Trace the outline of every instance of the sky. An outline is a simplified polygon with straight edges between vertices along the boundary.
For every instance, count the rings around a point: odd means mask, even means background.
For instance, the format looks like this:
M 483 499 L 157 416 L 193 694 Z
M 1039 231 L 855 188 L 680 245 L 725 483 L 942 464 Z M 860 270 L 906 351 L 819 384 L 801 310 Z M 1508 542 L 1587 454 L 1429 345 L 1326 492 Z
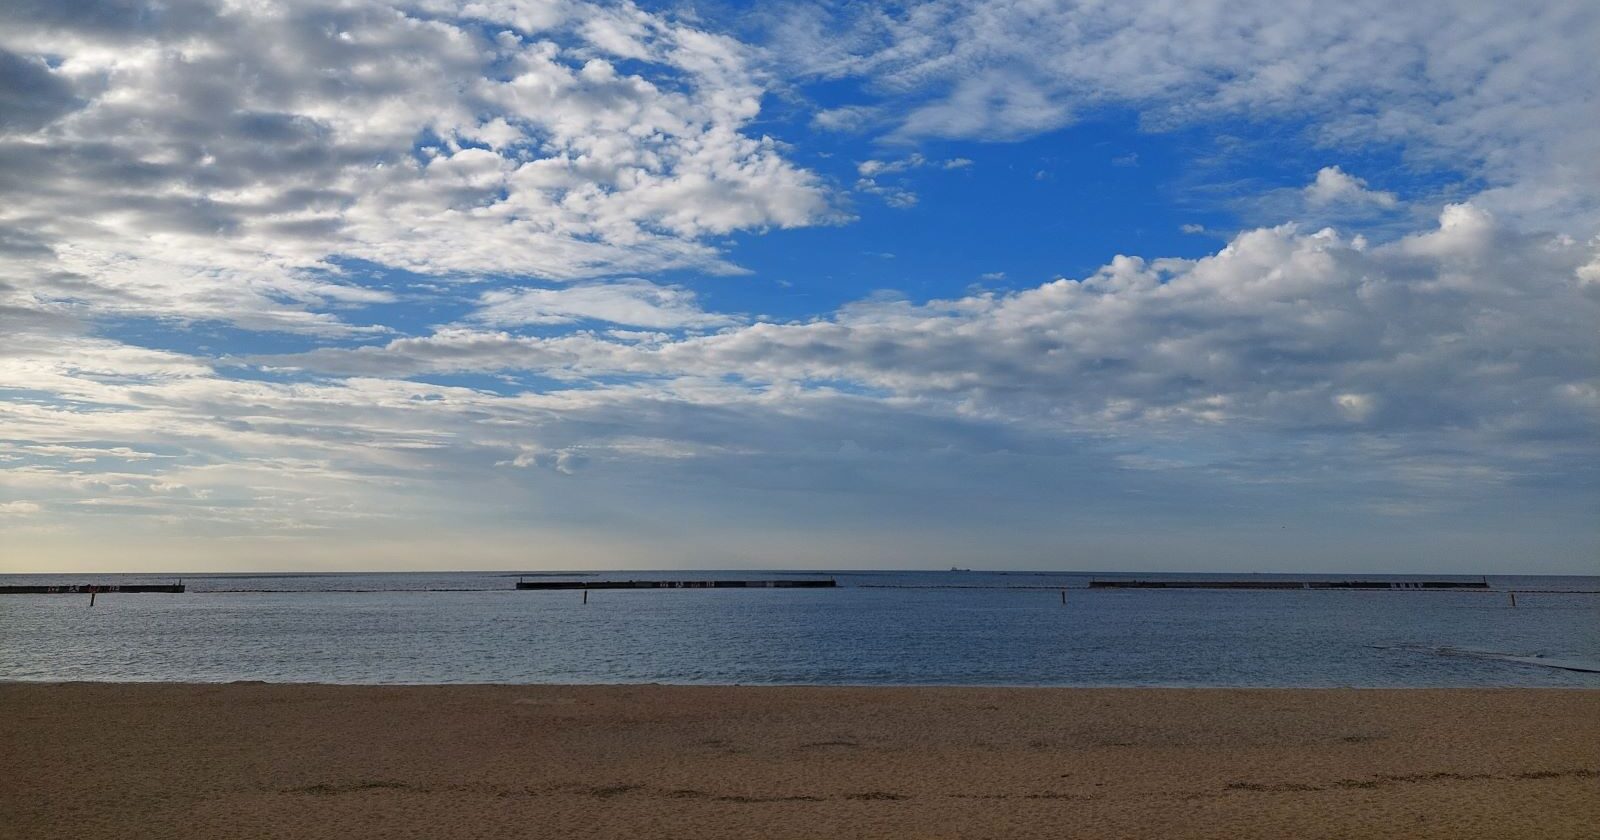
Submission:
M 835 3 L 596 3 L 579 0 L 12 0 L 0 16 L 0 572 L 239 570 L 699 568 L 930 568 L 1600 574 L 1600 12 L 1592 0 L 1399 4 L 1386 0 Z

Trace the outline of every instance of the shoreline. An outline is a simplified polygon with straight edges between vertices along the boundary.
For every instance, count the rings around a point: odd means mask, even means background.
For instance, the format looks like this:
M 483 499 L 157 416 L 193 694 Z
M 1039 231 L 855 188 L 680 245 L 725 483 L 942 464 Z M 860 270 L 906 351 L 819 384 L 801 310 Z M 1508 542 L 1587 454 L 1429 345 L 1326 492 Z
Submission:
M 1588 837 L 1600 819 L 1600 691 L 1589 688 L 1085 688 L 977 686 L 355 685 L 244 682 L 220 683 L 3 682 L 0 693 L 0 775 L 24 783 L 0 786 L 0 837 L 475 837 L 902 838 L 1037 837 L 1316 838 L 1353 837 Z

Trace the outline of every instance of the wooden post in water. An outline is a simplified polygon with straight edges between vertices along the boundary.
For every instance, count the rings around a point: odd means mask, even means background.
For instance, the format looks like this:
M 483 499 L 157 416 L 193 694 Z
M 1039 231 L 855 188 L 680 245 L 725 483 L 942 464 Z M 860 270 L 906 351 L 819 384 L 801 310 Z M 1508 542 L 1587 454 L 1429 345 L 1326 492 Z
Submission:
M 90 605 L 92 608 L 95 604 L 95 600 L 97 592 L 95 587 L 91 586 L 90 589 L 91 600 L 90 601 Z
M 1509 604 L 1511 608 L 1516 608 L 1517 605 L 1514 591 L 1508 592 L 1509 600 Z
M 1067 595 L 1066 590 L 1064 587 L 1060 592 L 1060 596 L 1062 605 L 1066 605 Z
M 586 605 L 588 597 L 588 591 L 586 588 L 583 592 L 582 603 Z

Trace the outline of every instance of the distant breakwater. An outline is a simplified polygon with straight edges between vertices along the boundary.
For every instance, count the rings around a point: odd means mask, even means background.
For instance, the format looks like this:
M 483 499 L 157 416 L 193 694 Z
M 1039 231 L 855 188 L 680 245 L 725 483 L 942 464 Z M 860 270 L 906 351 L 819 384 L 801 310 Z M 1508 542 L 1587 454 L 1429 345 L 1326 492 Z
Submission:
M 94 594 L 117 593 L 163 593 L 178 594 L 186 591 L 186 586 L 181 584 L 128 584 L 106 585 L 82 584 L 47 585 L 14 585 L 0 586 L 0 594 Z
M 1340 580 L 1303 580 L 1264 579 L 1252 580 L 1091 580 L 1088 588 L 1109 589 L 1194 589 L 1343 590 L 1489 590 L 1487 581 L 1422 580 L 1416 581 Z
M 724 588 L 832 588 L 837 586 L 836 580 L 824 579 L 713 580 L 668 581 L 662 580 L 635 580 L 555 581 L 551 580 L 519 581 L 516 585 L 517 590 L 637 589 Z

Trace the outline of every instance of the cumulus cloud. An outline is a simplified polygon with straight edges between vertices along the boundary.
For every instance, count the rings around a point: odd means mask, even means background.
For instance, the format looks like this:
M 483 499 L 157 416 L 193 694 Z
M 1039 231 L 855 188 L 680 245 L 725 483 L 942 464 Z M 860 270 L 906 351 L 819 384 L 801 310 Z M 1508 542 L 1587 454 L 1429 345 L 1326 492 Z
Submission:
M 864 11 L 842 38 L 821 15 L 792 31 L 819 41 L 803 55 L 813 76 L 869 76 L 872 102 L 819 113 L 817 127 L 890 132 L 888 139 L 1026 137 L 1105 104 L 1134 104 L 1151 128 L 1246 114 L 1309 122 L 1318 143 L 1403 139 L 1415 156 L 1466 159 L 1492 188 L 1413 232 L 1324 229 L 1325 219 L 1394 220 L 1404 202 L 1336 166 L 1275 195 L 1286 213 L 1315 223 L 1252 227 L 1199 258 L 1119 255 L 1086 276 L 925 301 L 884 292 L 788 320 L 718 311 L 681 278 L 730 271 L 728 235 L 834 220 L 831 190 L 755 129 L 774 55 L 629 4 L 384 2 L 239 4 L 177 0 L 156 6 L 73 2 L 0 6 L 0 463 L 0 514 L 119 539 L 147 528 L 194 536 L 290 538 L 517 524 L 578 546 L 615 533 L 642 535 L 642 557 L 692 533 L 803 532 L 813 548 L 817 521 L 859 550 L 863 533 L 945 549 L 952 539 L 1038 540 L 1041 560 L 1059 562 L 1052 524 L 1159 513 L 1179 519 L 1306 506 L 1321 521 L 1509 510 L 1532 493 L 1553 517 L 1592 508 L 1600 403 L 1600 239 L 1534 233 L 1532 207 L 1591 207 L 1592 129 L 1566 109 L 1585 70 L 1567 59 L 1592 13 L 1554 6 L 1514 20 L 1357 4 L 1314 15 L 1248 4 L 1232 15 L 1132 4 L 1087 11 L 932 2 L 904 12 Z M 912 177 L 971 165 L 886 144 L 856 160 L 855 189 L 909 207 Z M 239 344 L 141 340 L 134 315 L 288 332 L 242 358 Z M 1370 73 L 1380 55 L 1400 72 Z
M 337 310 L 391 299 L 387 290 L 366 288 L 343 267 L 352 259 L 429 274 L 497 274 L 562 281 L 671 268 L 735 271 L 707 239 L 734 231 L 813 225 L 834 218 L 828 191 L 815 176 L 786 162 L 776 141 L 744 131 L 759 112 L 762 86 L 741 44 L 625 5 L 404 3 L 356 0 L 344 4 L 182 2 L 134 14 L 130 5 L 10 4 L 0 11 L 0 137 L 0 232 L 29 251 L 5 264 L 15 306 L 85 303 L 97 313 L 226 320 L 252 329 L 348 332 Z
M 1575 276 L 1581 285 L 1591 290 L 1600 290 L 1600 256 L 1584 265 L 1578 267 L 1575 271 Z
M 1335 165 L 1319 169 L 1314 181 L 1303 190 L 1305 198 L 1312 206 L 1321 207 L 1332 205 L 1371 205 L 1386 209 L 1395 207 L 1398 203 L 1397 196 L 1393 192 L 1370 190 L 1365 180 L 1348 174 Z
M 1435 229 L 1377 247 L 1329 229 L 1307 232 L 1290 225 L 1244 232 L 1217 253 L 1196 260 L 1119 257 L 1088 278 L 1057 280 L 1032 289 L 921 303 L 882 298 L 851 305 L 825 319 L 802 323 L 756 323 L 705 336 L 646 344 L 611 341 L 589 334 L 542 338 L 460 329 L 351 350 L 331 349 L 265 361 L 345 374 L 418 375 L 437 372 L 523 370 L 568 377 L 590 374 L 652 378 L 738 378 L 753 387 L 846 383 L 892 398 L 939 402 L 954 410 L 1078 431 L 1245 426 L 1276 432 L 1345 428 L 1406 431 L 1469 429 L 1547 439 L 1585 437 L 1597 418 L 1572 392 L 1595 386 L 1593 325 L 1600 313 L 1573 273 L 1594 258 L 1592 247 L 1513 232 L 1469 204 L 1447 208 Z
M 1595 331 L 1600 302 L 1579 275 L 1600 257 L 1595 244 L 1518 232 L 1473 206 L 1451 206 L 1435 227 L 1385 244 L 1289 225 L 1246 231 L 1199 259 L 1116 257 L 1090 276 L 924 303 L 879 295 L 807 322 L 731 322 L 708 334 L 578 331 L 552 337 L 464 324 L 360 347 L 260 356 L 250 378 L 197 356 L 138 348 L 100 337 L 44 332 L 0 344 L 0 382 L 40 398 L 0 401 L 0 425 L 10 440 L 0 496 L 41 505 L 59 523 L 108 522 L 130 533 L 156 527 L 209 536 L 344 534 L 440 522 L 521 522 L 553 534 L 591 520 L 606 534 L 643 528 L 630 511 L 723 528 L 817 520 L 847 531 L 929 527 L 928 518 L 998 539 L 1008 516 L 1067 522 L 1139 515 L 1231 517 L 1316 500 L 1318 524 L 1502 509 L 1505 498 L 1536 498 L 1552 517 L 1590 505 L 1600 404 Z M 508 296 L 522 316 L 599 319 L 580 285 L 547 299 Z M 689 304 L 658 287 L 637 289 L 647 313 Z M 468 373 L 503 385 L 471 388 L 428 380 Z

